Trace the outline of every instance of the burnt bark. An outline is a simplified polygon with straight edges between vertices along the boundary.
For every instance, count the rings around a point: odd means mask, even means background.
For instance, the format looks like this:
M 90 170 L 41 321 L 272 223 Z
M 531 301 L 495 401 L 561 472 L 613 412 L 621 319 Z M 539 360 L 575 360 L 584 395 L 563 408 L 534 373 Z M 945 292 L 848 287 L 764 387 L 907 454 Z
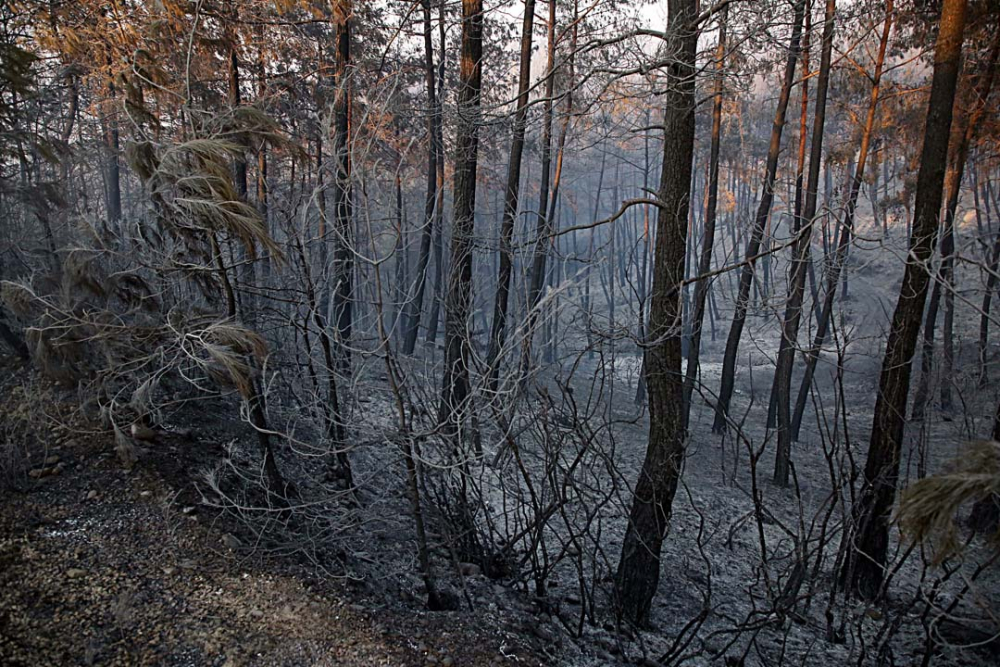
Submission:
M 938 217 L 941 207 L 955 92 L 959 73 L 966 12 L 966 0 L 943 0 L 935 53 L 933 76 L 918 177 L 911 238 L 899 297 L 893 316 L 881 372 L 868 453 L 860 492 L 845 536 L 848 546 L 843 572 L 843 583 L 848 592 L 869 599 L 879 597 L 883 587 L 888 550 L 890 516 L 895 497 L 905 425 L 905 416 L 912 360 L 916 347 L 930 276 L 928 265 L 937 241 Z
M 716 406 L 713 432 L 721 434 L 726 430 L 729 406 L 734 388 L 736 361 L 754 279 L 756 260 L 760 252 L 762 239 L 770 215 L 782 135 L 799 52 L 801 34 L 805 10 L 805 0 L 797 0 L 794 6 L 794 19 L 782 85 L 771 133 L 764 178 L 761 188 L 761 198 L 745 253 L 746 262 L 741 273 L 735 310 L 725 349 L 719 397 Z
M 697 270 L 699 276 L 708 274 L 712 267 L 719 187 L 719 165 L 722 113 L 728 8 L 724 8 L 720 17 L 718 42 L 715 57 L 715 72 L 707 195 L 702 246 Z M 695 285 L 694 305 L 691 321 L 691 331 L 683 393 L 683 426 L 686 431 L 689 422 L 692 398 L 698 371 L 703 323 L 710 279 L 699 279 Z
M 791 440 L 790 423 L 791 419 L 790 390 L 803 301 L 812 228 L 815 219 L 825 123 L 825 114 L 829 80 L 836 9 L 836 0 L 827 0 L 825 9 L 820 68 L 817 82 L 816 103 L 804 206 L 795 224 L 797 234 L 792 247 L 792 264 L 773 389 L 777 424 L 777 443 L 774 476 L 774 482 L 781 487 L 788 486 L 791 461 Z M 880 68 L 888 40 L 890 19 L 886 19 L 876 69 Z M 888 0 L 886 7 L 887 17 L 891 15 L 893 0 Z
M 334 257 L 334 323 L 337 335 L 337 362 L 340 372 L 347 372 L 350 367 L 350 345 L 353 316 L 354 238 L 351 175 L 350 117 L 352 89 L 351 80 L 351 21 L 353 12 L 351 0 L 333 0 L 333 17 L 336 28 L 335 43 L 335 94 L 333 106 L 333 128 L 335 165 L 334 188 L 334 226 L 336 237 Z
M 451 259 L 446 302 L 444 374 L 439 419 L 446 433 L 455 433 L 464 420 L 470 391 L 469 367 L 470 347 L 468 328 L 470 323 L 473 264 L 473 247 L 479 131 L 481 110 L 483 35 L 483 0 L 462 0 L 462 27 L 456 146 L 454 165 L 454 227 L 452 236 Z
M 412 294 L 408 293 L 405 308 L 402 351 L 409 356 L 415 349 L 427 278 L 427 268 L 429 262 L 434 229 L 434 214 L 437 201 L 438 181 L 438 166 L 440 146 L 437 141 L 437 125 L 440 121 L 436 90 L 430 0 L 422 0 L 424 28 L 423 40 L 424 44 L 424 64 L 425 82 L 428 101 L 427 131 L 429 147 L 426 174 L 426 189 L 423 226 L 415 271 Z
M 506 340 L 509 299 L 513 273 L 513 258 L 512 241 L 519 203 L 522 159 L 524 149 L 531 70 L 533 29 L 535 8 L 535 0 L 525 0 L 520 51 L 520 66 L 517 95 L 500 234 L 499 263 L 496 290 L 494 300 L 494 312 L 487 356 L 488 374 L 488 388 L 493 392 L 497 388 L 501 353 Z
M 652 601 L 658 586 L 660 570 L 660 552 L 669 524 L 673 499 L 677 488 L 684 453 L 684 433 L 682 409 L 683 381 L 681 370 L 681 285 L 683 281 L 695 131 L 695 71 L 698 33 L 693 20 L 697 13 L 697 0 L 668 0 L 668 46 L 673 56 L 666 72 L 668 81 L 664 103 L 664 147 L 660 185 L 656 242 L 646 358 L 646 379 L 650 416 L 649 437 L 645 459 L 634 490 L 631 509 L 616 576 L 616 602 L 619 616 L 638 625 L 648 624 Z

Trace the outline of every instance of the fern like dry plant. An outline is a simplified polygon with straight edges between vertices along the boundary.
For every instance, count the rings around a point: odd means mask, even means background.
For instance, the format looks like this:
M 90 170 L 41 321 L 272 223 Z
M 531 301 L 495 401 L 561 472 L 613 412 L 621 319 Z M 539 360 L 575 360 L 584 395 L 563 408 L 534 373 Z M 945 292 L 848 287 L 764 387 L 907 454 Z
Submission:
M 970 443 L 962 456 L 951 464 L 948 471 L 919 480 L 910 485 L 903 491 L 897 516 L 902 532 L 908 539 L 929 544 L 933 549 L 935 564 L 939 564 L 946 558 L 956 553 L 960 547 L 956 517 L 961 507 L 967 503 L 989 497 L 1000 492 L 1000 442 L 981 440 Z

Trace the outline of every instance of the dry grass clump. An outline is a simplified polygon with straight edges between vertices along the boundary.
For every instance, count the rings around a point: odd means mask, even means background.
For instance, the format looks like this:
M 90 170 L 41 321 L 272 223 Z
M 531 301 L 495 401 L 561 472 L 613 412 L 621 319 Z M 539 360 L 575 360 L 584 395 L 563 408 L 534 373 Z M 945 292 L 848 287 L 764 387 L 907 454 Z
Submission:
M 952 463 L 948 471 L 919 480 L 908 486 L 902 493 L 897 517 L 904 535 L 912 541 L 929 543 L 934 549 L 934 562 L 939 563 L 959 550 L 958 530 L 956 524 L 956 516 L 960 508 L 967 503 L 1000 493 L 1000 442 L 983 440 L 970 442 L 963 455 Z

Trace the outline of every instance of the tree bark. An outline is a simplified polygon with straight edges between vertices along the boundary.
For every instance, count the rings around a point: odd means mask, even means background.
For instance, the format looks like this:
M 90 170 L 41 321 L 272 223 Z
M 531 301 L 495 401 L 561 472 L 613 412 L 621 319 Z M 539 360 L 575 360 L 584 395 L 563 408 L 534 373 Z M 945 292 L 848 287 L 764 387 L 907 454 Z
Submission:
M 728 6 L 722 10 L 719 22 L 719 34 L 715 57 L 715 74 L 709 166 L 709 176 L 703 238 L 698 268 L 698 276 L 706 275 L 711 270 L 714 246 L 719 184 L 719 162 L 721 131 Z M 699 279 L 695 286 L 694 303 L 691 325 L 690 346 L 688 351 L 686 373 L 684 382 L 682 419 L 684 431 L 688 428 L 693 392 L 698 372 L 703 321 L 710 279 Z
M 487 357 L 488 373 L 488 389 L 494 392 L 497 388 L 501 353 L 506 339 L 509 297 L 513 273 L 513 260 L 512 241 L 519 203 L 522 160 L 524 145 L 531 71 L 533 28 L 535 8 L 535 0 L 525 0 L 520 51 L 520 67 L 513 129 L 500 233 L 499 263 L 492 324 Z
M 444 298 L 444 288 L 443 283 L 445 271 L 444 260 L 444 205 L 445 183 L 445 157 L 443 135 L 443 122 L 442 107 L 444 96 L 446 44 L 445 29 L 445 1 L 438 2 L 438 19 L 439 53 L 437 79 L 437 118 L 434 141 L 437 145 L 437 199 L 435 207 L 434 236 L 434 283 L 433 296 L 427 327 L 426 342 L 436 345 L 440 318 L 441 303 Z
M 483 30 L 483 0 L 462 0 L 462 27 L 456 146 L 454 165 L 454 223 L 446 305 L 444 377 L 438 420 L 446 433 L 455 433 L 464 420 L 470 389 L 469 368 L 470 346 L 468 331 L 470 320 L 473 265 L 473 245 L 482 78 Z
M 757 255 L 759 254 L 764 230 L 769 218 L 774 195 L 773 191 L 784 124 L 798 56 L 805 8 L 805 0 L 797 0 L 794 6 L 794 18 L 782 86 L 772 128 L 764 178 L 761 188 L 761 198 L 745 253 L 746 262 L 741 273 L 735 310 L 725 350 L 719 397 L 716 406 L 713 432 L 720 434 L 726 431 L 729 406 L 734 388 L 736 361 L 753 282 Z
M 827 0 L 825 9 L 820 68 L 818 77 L 811 150 L 804 206 L 795 224 L 797 235 L 792 247 L 792 266 L 775 375 L 774 388 L 777 424 L 777 441 L 774 482 L 781 487 L 787 487 L 791 463 L 790 400 L 790 389 L 804 295 L 809 244 L 817 207 L 817 198 L 825 123 L 825 114 L 829 80 L 836 9 L 836 0 Z M 886 7 L 887 16 L 876 67 L 880 69 L 888 39 L 893 0 L 887 0 Z
M 351 0 L 333 0 L 333 15 L 336 28 L 335 45 L 335 95 L 333 109 L 335 156 L 334 205 L 334 222 L 337 239 L 334 257 L 334 316 L 338 347 L 337 362 L 340 371 L 345 372 L 350 368 L 350 344 L 353 315 L 354 236 L 353 231 L 353 210 L 351 178 L 350 115 L 352 89 L 351 82 L 351 21 L 353 12 Z
M 800 107 L 799 142 L 798 146 L 793 206 L 792 210 L 793 226 L 793 233 L 798 233 L 801 227 L 803 202 L 803 195 L 805 184 L 806 151 L 808 143 L 808 124 L 810 51 L 812 0 L 808 0 L 804 22 L 804 31 L 802 40 L 801 59 L 802 64 L 801 71 L 802 80 L 800 95 Z M 776 415 L 778 375 L 777 368 L 772 384 L 768 408 L 766 428 L 771 430 L 776 424 Z M 815 289 L 812 294 L 815 298 Z
M 536 310 L 546 278 L 546 264 L 549 248 L 552 244 L 551 231 L 558 192 L 553 191 L 550 203 L 550 184 L 552 144 L 553 103 L 555 75 L 555 46 L 556 0 L 549 0 L 549 19 L 547 29 L 547 47 L 546 82 L 544 90 L 542 152 L 538 217 L 536 223 L 536 239 L 529 283 L 527 302 L 527 322 L 522 352 L 520 376 L 523 381 L 530 368 L 531 346 L 538 317 Z M 557 168 L 559 174 L 556 178 L 561 178 L 562 155 L 560 150 Z M 614 229 L 612 222 L 612 234 Z
M 941 208 L 954 96 L 959 73 L 966 12 L 966 0 L 944 0 L 941 11 L 929 105 L 918 178 L 913 227 L 900 293 L 893 317 L 882 367 L 862 488 L 852 511 L 852 516 L 845 538 L 849 546 L 842 580 L 849 592 L 871 599 L 879 596 L 883 585 L 888 551 L 890 513 L 894 503 L 905 424 L 905 415 L 912 359 L 916 346 L 930 277 L 928 265 L 937 241 L 938 217 Z
M 656 242 L 647 349 L 647 384 L 650 418 L 649 437 L 645 459 L 634 490 L 632 505 L 616 577 L 617 609 L 619 616 L 639 625 L 647 624 L 659 580 L 661 547 L 667 531 L 683 458 L 684 438 L 682 409 L 683 381 L 681 370 L 681 315 L 680 288 L 683 281 L 695 131 L 695 73 L 698 32 L 694 22 L 697 12 L 697 0 L 668 0 L 667 46 L 673 56 L 667 70 L 664 118 L 664 149 L 660 184 Z
M 951 391 L 954 359 L 953 325 L 954 321 L 954 279 L 955 219 L 970 146 L 990 95 L 1000 52 L 1000 32 L 998 32 L 991 49 L 987 67 L 980 84 L 972 97 L 974 108 L 971 112 L 958 111 L 953 132 L 956 136 L 952 143 L 953 148 L 945 178 L 945 198 L 944 229 L 941 244 L 941 265 L 933 287 L 930 302 L 925 320 L 921 359 L 921 372 L 912 412 L 913 419 L 923 420 L 929 394 L 929 380 L 933 370 L 934 340 L 937 318 L 942 294 L 945 301 L 945 314 L 943 336 L 943 360 L 940 384 L 942 413 L 949 414 L 953 407 Z
M 1000 281 L 998 277 L 998 268 L 1000 268 L 1000 227 L 998 227 L 991 253 L 991 257 L 987 273 L 987 282 L 982 301 L 980 319 L 978 347 L 979 353 L 979 386 L 984 387 L 987 382 L 988 333 L 989 329 L 991 307 L 994 294 Z M 991 189 L 988 177 L 987 179 L 984 196 L 986 200 L 987 220 L 987 228 L 989 225 L 989 212 Z
M 406 298 L 402 352 L 410 356 L 415 349 L 424 298 L 434 225 L 434 214 L 437 198 L 438 183 L 437 178 L 437 165 L 440 158 L 436 127 L 440 120 L 439 110 L 436 94 L 435 71 L 433 52 L 431 13 L 430 0 L 422 0 L 424 27 L 424 61 L 425 79 L 428 102 L 427 130 L 429 147 L 426 175 L 426 190 L 423 226 L 414 279 L 415 283 L 412 296 L 408 293 Z

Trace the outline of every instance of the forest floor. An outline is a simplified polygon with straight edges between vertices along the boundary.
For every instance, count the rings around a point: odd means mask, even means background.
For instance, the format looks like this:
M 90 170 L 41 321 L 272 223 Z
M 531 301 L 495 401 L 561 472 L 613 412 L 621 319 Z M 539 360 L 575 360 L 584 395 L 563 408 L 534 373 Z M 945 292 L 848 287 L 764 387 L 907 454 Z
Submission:
M 149 448 L 140 466 L 125 471 L 115 455 L 111 437 L 82 434 L 68 425 L 63 432 L 37 438 L 26 453 L 31 476 L 20 490 L 5 491 L 0 505 L 0 666 L 61 665 L 459 665 L 540 664 L 527 639 L 503 618 L 464 611 L 436 612 L 387 605 L 367 593 L 365 584 L 343 577 L 328 577 L 294 560 L 260 556 L 235 536 L 222 515 L 198 503 L 195 472 L 222 455 L 222 448 L 204 442 L 198 447 L 166 436 Z M 20 408 L 49 411 L 56 407 L 35 402 Z M 6 394 L 3 409 L 13 411 L 16 397 Z
M 152 442 L 144 442 L 137 466 L 124 470 L 108 431 L 79 420 L 80 395 L 44 384 L 33 372 L 7 362 L 0 366 L 0 397 L 5 415 L 25 422 L 4 451 L 26 457 L 18 483 L 0 499 L 0 664 L 217 665 L 561 665 L 583 667 L 638 663 L 670 653 L 687 665 L 874 664 L 884 650 L 896 664 L 919 664 L 929 649 L 938 665 L 998 665 L 1000 650 L 988 613 L 1000 607 L 1000 572 L 995 564 L 981 573 L 959 606 L 942 615 L 974 568 L 992 554 L 984 540 L 974 540 L 965 558 L 943 573 L 915 554 L 895 573 L 889 602 L 876 607 L 829 596 L 843 520 L 849 510 L 849 475 L 864 463 L 884 336 L 898 269 L 875 245 L 856 251 L 850 299 L 842 303 L 836 329 L 844 359 L 825 352 L 799 442 L 794 446 L 795 484 L 787 490 L 771 483 L 774 434 L 764 425 L 777 341 L 774 307 L 754 308 L 748 320 L 732 409 L 742 438 L 712 436 L 710 401 L 717 384 L 727 318 L 724 310 L 717 341 L 705 340 L 702 363 L 703 398 L 695 401 L 684 471 L 662 557 L 661 579 L 648 632 L 618 632 L 603 613 L 586 624 L 571 558 L 550 573 L 547 609 L 533 602 L 527 582 L 491 581 L 439 544 L 433 556 L 445 588 L 459 598 L 458 611 L 425 611 L 398 449 L 392 446 L 393 406 L 377 367 L 358 371 L 349 395 L 359 502 L 350 508 L 313 462 L 296 402 L 276 389 L 268 408 L 276 430 L 295 434 L 279 447 L 279 463 L 308 499 L 299 526 L 268 542 L 281 517 L 241 516 L 240 471 L 252 471 L 257 458 L 253 434 L 228 403 L 205 401 L 192 413 L 177 413 Z M 640 360 L 631 349 L 582 361 L 573 386 L 580 400 L 611 370 L 614 391 L 597 395 L 594 414 L 608 423 L 606 448 L 614 479 L 588 480 L 614 489 L 596 511 L 599 533 L 587 578 L 598 592 L 608 589 L 624 528 L 630 493 L 647 445 L 647 416 L 633 401 Z M 923 427 L 912 426 L 903 462 L 903 481 L 912 480 L 922 451 L 932 474 L 961 452 L 962 443 L 987 432 L 996 398 L 972 387 L 975 346 L 959 337 L 956 369 L 963 418 L 945 419 L 933 409 Z M 798 613 L 776 616 L 772 606 L 790 577 L 800 545 L 811 561 Z M 487 464 L 481 479 L 486 505 L 499 508 L 514 497 L 487 488 L 505 473 Z M 413 378 L 434 367 L 433 352 L 410 368 Z M 489 461 L 503 441 L 486 432 L 483 445 Z M 955 326 L 973 331 L 973 316 L 965 312 Z M 892 557 L 904 553 L 894 529 Z M 427 382 L 427 405 L 438 383 Z M 553 379 L 546 398 L 560 396 Z M 235 492 L 224 504 L 214 492 Z

